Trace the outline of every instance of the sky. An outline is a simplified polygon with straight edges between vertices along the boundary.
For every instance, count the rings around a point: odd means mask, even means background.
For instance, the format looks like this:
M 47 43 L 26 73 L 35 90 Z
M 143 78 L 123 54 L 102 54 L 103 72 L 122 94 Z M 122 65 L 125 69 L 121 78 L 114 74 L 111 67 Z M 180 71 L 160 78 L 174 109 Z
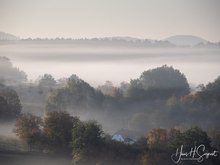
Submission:
M 75 38 L 111 37 L 114 36 L 126 36 L 142 38 L 158 39 L 156 40 L 164 39 L 173 35 L 195 35 L 210 41 L 215 42 L 220 41 L 220 0 L 0 0 L 0 31 L 1 31 L 13 34 L 22 38 L 26 38 L 30 37 L 35 38 L 39 37 L 44 38 L 68 37 Z

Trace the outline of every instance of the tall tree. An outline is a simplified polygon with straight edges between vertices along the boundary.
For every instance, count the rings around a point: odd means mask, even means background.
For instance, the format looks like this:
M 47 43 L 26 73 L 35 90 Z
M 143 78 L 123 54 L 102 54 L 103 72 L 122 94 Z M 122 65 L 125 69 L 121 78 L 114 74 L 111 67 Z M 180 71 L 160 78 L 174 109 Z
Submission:
M 77 117 L 73 117 L 68 114 L 65 112 L 58 112 L 54 111 L 56 112 L 48 112 L 45 117 L 44 122 L 43 132 L 45 136 L 46 140 L 46 145 L 51 152 L 55 152 L 62 153 L 69 152 L 71 148 L 71 143 L 70 145 L 72 138 L 72 130 L 74 125 L 79 122 L 79 119 Z
M 163 148 L 167 145 L 168 135 L 167 130 L 165 129 L 159 128 L 155 128 L 151 130 L 147 136 L 147 141 L 150 148 L 155 148 L 159 149 Z
M 172 95 L 181 96 L 185 95 L 189 93 L 189 85 L 186 78 L 184 74 L 183 74 L 178 70 L 173 68 L 166 65 L 159 67 L 151 70 L 145 71 L 141 74 L 140 78 L 138 79 L 131 80 L 130 84 L 131 84 L 129 91 L 131 97 L 138 97 L 142 98 L 147 97 L 152 98 L 164 97 L 166 98 L 172 96 Z
M 47 101 L 46 111 L 62 110 L 66 110 L 70 109 L 71 110 L 76 109 L 74 110 L 81 109 L 85 109 L 83 110 L 92 109 L 90 108 L 98 109 L 99 106 L 102 100 L 103 95 L 99 92 L 97 91 L 87 83 L 75 75 L 73 75 L 68 78 L 67 82 L 67 86 L 64 87 L 60 89 L 53 91 Z
M 77 163 L 83 162 L 87 160 L 95 160 L 100 153 L 101 148 L 102 144 L 102 135 L 103 133 L 101 127 L 95 122 L 81 122 L 74 126 L 72 134 L 72 139 L 73 159 L 76 164 Z
M 5 86 L 5 85 L 0 84 L 0 94 L 1 100 L 0 104 L 1 108 L 0 113 L 0 119 L 5 119 L 5 120 L 17 118 L 20 113 L 22 108 L 19 97 L 18 98 L 17 92 L 10 88 Z
M 52 87 L 56 85 L 56 81 L 55 80 L 52 76 L 53 75 L 48 74 L 44 74 L 43 76 L 39 81 L 39 86 L 42 87 Z
M 26 114 L 22 114 L 17 120 L 15 126 L 15 132 L 18 137 L 23 141 L 27 143 L 29 147 L 29 149 L 32 149 L 35 145 L 39 145 L 41 142 L 42 132 L 40 128 L 42 122 L 41 118 L 28 113 Z

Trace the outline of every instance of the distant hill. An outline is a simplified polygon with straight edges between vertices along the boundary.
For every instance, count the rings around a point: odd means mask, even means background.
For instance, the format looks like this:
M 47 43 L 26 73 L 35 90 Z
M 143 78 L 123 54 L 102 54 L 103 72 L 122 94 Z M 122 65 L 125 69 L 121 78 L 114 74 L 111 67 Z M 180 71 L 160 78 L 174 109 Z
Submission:
M 112 37 L 100 38 L 103 39 L 116 40 L 120 40 L 129 41 L 127 42 L 131 41 L 135 42 L 140 40 L 144 40 L 145 39 L 141 39 L 127 36 L 123 37 L 125 36 L 116 36 Z
M 191 35 L 174 35 L 176 36 L 172 36 L 168 38 L 164 39 L 165 40 L 177 46 L 195 46 L 202 43 L 207 43 L 207 41 L 199 37 Z
M 0 32 L 0 40 L 2 41 L 3 40 L 7 40 L 5 41 L 10 40 L 19 40 L 19 37 L 17 37 L 11 34 L 3 32 Z
M 29 38 L 23 39 L 16 36 L 15 35 L 3 32 L 0 32 L 0 41 L 17 41 L 23 43 L 32 43 L 41 44 L 39 43 L 46 44 L 71 44 L 83 46 L 96 46 L 101 47 L 99 46 L 108 47 L 123 47 L 150 48 L 163 48 L 184 47 L 188 47 L 207 48 L 220 47 L 220 42 L 209 42 L 199 37 L 191 35 L 180 35 L 172 36 L 163 40 L 142 39 L 126 36 L 115 36 L 111 37 L 93 38 L 81 38 L 77 39 L 71 38 L 62 38 L 56 37 L 58 38 Z

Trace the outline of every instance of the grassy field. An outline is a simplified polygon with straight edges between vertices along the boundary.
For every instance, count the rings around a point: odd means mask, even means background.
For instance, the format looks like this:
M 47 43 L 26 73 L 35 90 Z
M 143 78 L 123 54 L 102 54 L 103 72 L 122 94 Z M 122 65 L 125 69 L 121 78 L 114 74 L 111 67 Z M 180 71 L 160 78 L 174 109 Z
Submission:
M 71 165 L 71 157 L 54 156 L 40 153 L 21 152 L 9 151 L 0 151 L 0 164 L 5 165 L 43 165 Z
M 0 151 L 23 151 L 27 150 L 27 146 L 21 142 L 18 138 L 10 136 L 6 136 L 0 135 Z
M 68 157 L 53 155 L 46 154 L 37 152 L 28 152 L 28 148 L 27 145 L 24 144 L 18 139 L 16 137 L 6 136 L 1 135 L 0 138 L 0 164 L 3 165 L 50 165 L 71 165 L 71 158 L 70 156 Z

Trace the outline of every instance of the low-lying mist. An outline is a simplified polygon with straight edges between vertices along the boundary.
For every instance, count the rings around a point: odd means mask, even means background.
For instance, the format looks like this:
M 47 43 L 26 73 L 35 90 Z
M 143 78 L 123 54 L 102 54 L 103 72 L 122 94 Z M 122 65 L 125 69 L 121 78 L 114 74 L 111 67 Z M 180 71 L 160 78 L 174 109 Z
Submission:
M 1 122 L 0 125 L 0 137 L 2 134 L 2 136 L 10 138 L 15 138 L 16 136 L 13 130 L 14 130 L 14 125 L 15 127 L 14 123 L 15 125 L 15 121 L 11 121 L 7 122 Z
M 216 48 L 138 48 L 110 47 L 101 47 L 83 46 L 68 44 L 36 44 L 11 44 L 1 45 L 0 56 L 6 56 L 12 60 L 15 66 L 26 72 L 28 76 L 28 79 L 35 80 L 41 75 L 45 73 L 50 73 L 57 79 L 64 77 L 68 77 L 73 74 L 77 75 L 94 86 L 102 85 L 107 80 L 111 80 L 115 85 L 119 85 L 123 81 L 128 81 L 132 78 L 137 78 L 142 71 L 157 67 L 165 64 L 170 65 L 180 70 L 187 76 L 189 82 L 197 85 L 201 83 L 206 84 L 210 81 L 213 81 L 219 74 L 219 65 L 220 59 L 218 55 L 220 50 Z M 201 71 L 203 75 L 196 74 Z
M 215 132 L 218 136 L 220 114 L 219 88 L 220 82 L 218 50 L 214 51 L 207 50 L 200 54 L 200 50 L 193 50 L 182 49 L 180 54 L 173 50 L 166 49 L 162 50 L 154 50 L 139 52 L 132 50 L 130 54 L 120 54 L 116 51 L 111 52 L 112 54 L 87 54 L 74 54 L 68 53 L 63 55 L 50 50 L 46 53 L 38 52 L 39 56 L 33 52 L 22 55 L 15 52 L 9 57 L 0 57 L 0 161 L 7 165 L 23 165 L 30 164 L 38 165 L 42 164 L 65 165 L 71 164 L 73 160 L 79 160 L 84 158 L 73 157 L 74 128 L 85 130 L 92 127 L 85 135 L 94 135 L 95 130 L 100 130 L 98 137 L 102 151 L 97 149 L 97 144 L 93 149 L 93 140 L 83 147 L 89 148 L 88 162 L 82 165 L 100 162 L 111 165 L 126 164 L 136 164 L 142 160 L 141 156 L 149 157 L 151 151 L 147 143 L 147 136 L 153 131 L 161 131 L 166 134 L 174 128 L 179 131 L 183 131 L 195 126 L 197 131 L 202 131 L 200 127 L 208 133 Z M 60 120 L 59 113 L 71 120 L 75 118 L 80 124 L 73 127 L 67 124 L 66 131 L 70 134 L 71 146 L 67 140 L 60 140 L 53 142 L 53 136 L 47 139 L 46 123 L 48 116 L 55 113 L 55 124 Z M 19 134 L 18 127 L 15 122 L 21 121 L 21 127 L 25 126 L 20 118 L 25 115 L 31 118 L 30 122 L 39 120 L 40 125 L 37 129 L 40 134 L 36 133 L 35 127 L 31 128 L 36 135 L 32 138 L 36 140 L 36 146 L 27 145 L 30 141 Z M 112 141 L 112 136 L 119 131 L 128 132 L 134 141 L 134 145 L 129 145 Z M 64 136 L 62 121 L 56 128 L 59 135 Z M 163 150 L 156 150 L 155 155 L 163 151 L 161 159 L 169 157 Z M 63 143 L 69 154 L 58 154 L 53 152 L 62 153 Z M 97 158 L 90 157 L 94 151 L 99 154 Z M 191 83 L 201 84 L 193 89 Z M 88 121 L 93 121 L 96 125 L 90 126 Z M 30 81 L 29 74 L 33 76 L 34 81 Z M 31 132 L 24 129 L 23 134 Z M 114 160 L 115 156 L 121 162 Z M 36 45 L 29 49 L 36 49 Z M 59 143 L 61 148 L 56 148 Z M 149 159 L 155 161 L 154 157 Z M 214 138 L 214 143 L 218 145 Z

